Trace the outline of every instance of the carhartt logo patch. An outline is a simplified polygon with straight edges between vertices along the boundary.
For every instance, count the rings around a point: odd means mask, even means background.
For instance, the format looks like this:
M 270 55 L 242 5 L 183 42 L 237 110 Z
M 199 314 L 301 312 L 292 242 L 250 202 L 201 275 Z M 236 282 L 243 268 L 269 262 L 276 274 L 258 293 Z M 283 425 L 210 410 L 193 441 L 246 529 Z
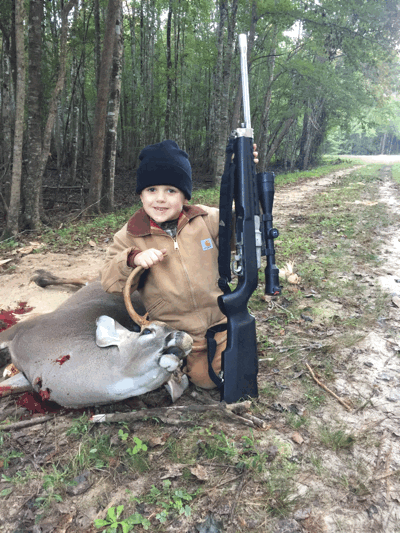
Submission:
M 201 241 L 201 244 L 204 251 L 208 250 L 213 248 L 213 244 L 211 240 L 212 239 L 205 239 Z

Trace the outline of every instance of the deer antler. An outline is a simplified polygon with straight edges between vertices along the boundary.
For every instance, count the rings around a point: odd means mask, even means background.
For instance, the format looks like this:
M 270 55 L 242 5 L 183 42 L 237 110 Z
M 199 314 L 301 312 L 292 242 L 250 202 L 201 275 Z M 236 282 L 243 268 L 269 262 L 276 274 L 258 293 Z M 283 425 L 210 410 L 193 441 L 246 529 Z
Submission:
M 139 325 L 140 325 L 142 330 L 149 325 L 150 321 L 148 319 L 148 312 L 143 316 L 139 315 L 135 310 L 132 304 L 131 299 L 131 286 L 133 281 L 137 274 L 138 274 L 145 269 L 141 266 L 137 266 L 130 274 L 128 277 L 123 291 L 124 301 L 128 312 L 133 321 Z

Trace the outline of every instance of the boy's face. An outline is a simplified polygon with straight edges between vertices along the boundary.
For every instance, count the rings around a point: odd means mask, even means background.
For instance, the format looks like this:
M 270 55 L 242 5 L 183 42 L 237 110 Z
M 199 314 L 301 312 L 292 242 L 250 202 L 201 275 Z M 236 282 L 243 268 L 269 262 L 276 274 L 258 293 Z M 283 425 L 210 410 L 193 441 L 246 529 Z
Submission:
M 140 195 L 143 207 L 148 216 L 152 218 L 156 223 L 161 223 L 178 218 L 182 210 L 183 204 L 187 202 L 184 193 L 174 186 L 164 185 L 155 185 L 143 189 Z

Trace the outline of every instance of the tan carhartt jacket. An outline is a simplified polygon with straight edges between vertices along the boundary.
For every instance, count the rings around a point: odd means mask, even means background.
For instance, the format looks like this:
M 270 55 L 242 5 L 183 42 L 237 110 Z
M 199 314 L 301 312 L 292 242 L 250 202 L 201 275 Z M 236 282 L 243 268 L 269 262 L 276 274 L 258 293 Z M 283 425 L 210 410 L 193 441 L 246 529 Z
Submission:
M 185 205 L 178 222 L 177 235 L 173 238 L 151 221 L 143 209 L 138 210 L 121 230 L 115 234 L 113 243 L 107 251 L 106 262 L 100 273 L 102 286 L 108 292 L 122 292 L 127 278 L 132 270 L 127 264 L 127 257 L 133 251 L 142 251 L 150 248 L 167 249 L 167 254 L 163 261 L 146 270 L 140 279 L 138 290 L 149 314 L 149 319 L 163 321 L 175 329 L 185 331 L 193 337 L 195 342 L 203 339 L 207 329 L 214 325 L 226 322 L 226 317 L 218 308 L 217 297 L 223 293 L 218 286 L 218 241 L 219 213 L 218 209 L 200 205 Z

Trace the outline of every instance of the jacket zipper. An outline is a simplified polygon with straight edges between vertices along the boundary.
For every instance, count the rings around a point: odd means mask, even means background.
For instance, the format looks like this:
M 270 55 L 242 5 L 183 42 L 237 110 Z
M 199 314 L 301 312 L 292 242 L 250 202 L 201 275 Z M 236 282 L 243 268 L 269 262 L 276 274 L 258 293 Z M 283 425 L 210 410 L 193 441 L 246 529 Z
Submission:
M 190 279 L 188 272 L 184 263 L 182 259 L 182 257 L 180 257 L 182 267 L 185 273 L 188 285 L 189 291 L 191 295 L 192 303 L 195 310 L 201 322 L 205 325 L 206 325 L 204 321 L 199 312 L 199 309 L 194 295 L 191 288 Z M 174 245 L 174 250 L 179 252 L 179 246 L 177 240 L 178 232 L 174 238 L 173 237 Z

